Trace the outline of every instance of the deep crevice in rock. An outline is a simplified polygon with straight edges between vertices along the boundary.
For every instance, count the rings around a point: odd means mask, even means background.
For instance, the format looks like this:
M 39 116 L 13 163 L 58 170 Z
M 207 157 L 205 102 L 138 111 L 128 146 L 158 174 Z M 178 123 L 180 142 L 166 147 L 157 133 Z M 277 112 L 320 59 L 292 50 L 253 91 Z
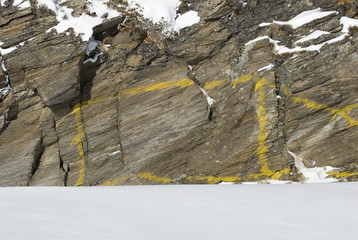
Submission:
M 208 114 L 208 120 L 210 123 L 213 119 L 214 109 L 213 105 L 215 102 L 215 100 L 211 98 L 205 90 L 201 87 L 201 83 L 200 82 L 196 77 L 191 65 L 189 63 L 188 65 L 188 71 L 187 75 L 189 79 L 190 79 L 198 86 L 205 98 L 207 102 Z M 210 102 L 211 101 L 213 102 Z
M 119 149 L 121 152 L 121 162 L 124 164 L 126 164 L 125 154 L 124 152 L 123 145 L 121 141 L 120 123 L 119 114 L 120 114 L 119 103 L 120 100 L 117 96 L 116 103 L 116 109 L 117 119 L 116 117 L 117 125 L 118 142 Z
M 43 145 L 43 135 L 41 138 L 37 143 L 34 150 L 33 160 L 32 165 L 31 174 L 29 177 L 28 183 L 30 183 L 32 178 L 35 174 L 38 169 L 39 165 L 40 165 L 41 159 L 45 149 Z M 42 135 L 42 132 L 41 134 Z
M 1 89 L 0 88 L 0 92 L 4 95 L 10 90 L 11 90 L 11 83 L 10 78 L 5 65 L 4 61 L 2 60 L 2 56 L 0 56 L 0 63 L 2 72 L 5 78 L 5 87 Z

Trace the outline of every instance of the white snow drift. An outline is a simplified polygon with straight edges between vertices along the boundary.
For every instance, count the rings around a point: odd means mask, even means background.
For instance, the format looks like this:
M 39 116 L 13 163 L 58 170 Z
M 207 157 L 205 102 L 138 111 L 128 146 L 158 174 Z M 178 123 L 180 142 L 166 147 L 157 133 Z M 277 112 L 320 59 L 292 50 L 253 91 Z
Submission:
M 203 240 L 216 240 L 220 239 L 231 240 L 243 239 L 248 240 L 266 239 L 285 240 L 320 240 L 335 239 L 356 240 L 358 233 L 358 183 L 333 183 L 329 184 L 241 185 L 172 186 L 91 187 L 71 188 L 0 188 L 0 237 L 5 240 L 96 240 L 100 239 L 109 240 L 182 240 L 186 239 Z

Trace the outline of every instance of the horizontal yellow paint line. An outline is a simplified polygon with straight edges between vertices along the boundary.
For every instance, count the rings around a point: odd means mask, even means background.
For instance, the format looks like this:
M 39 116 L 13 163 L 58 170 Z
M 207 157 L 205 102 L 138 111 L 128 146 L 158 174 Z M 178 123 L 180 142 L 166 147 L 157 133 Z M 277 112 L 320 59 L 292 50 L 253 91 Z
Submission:
M 203 181 L 207 181 L 208 184 L 214 184 L 222 182 L 239 182 L 241 179 L 241 177 L 224 177 L 206 176 L 190 176 L 186 178 L 189 180 Z
M 183 80 L 175 81 L 169 81 L 156 83 L 145 86 L 142 86 L 125 90 L 120 91 L 120 94 L 129 95 L 134 95 L 143 92 L 149 92 L 157 90 L 160 90 L 171 87 L 178 87 L 182 88 L 190 86 L 194 84 L 194 83 L 192 80 L 188 79 L 181 79 Z
M 357 176 L 358 174 L 358 172 L 349 173 L 347 172 L 331 171 L 330 172 L 326 173 L 330 176 L 338 179 L 351 177 L 353 176 Z
M 122 182 L 124 182 L 129 179 L 129 176 L 123 176 L 123 177 L 116 179 L 111 179 L 106 181 L 102 184 L 100 185 L 103 186 L 116 186 L 120 184 Z
M 223 79 L 225 80 L 221 80 L 206 82 L 204 88 L 207 90 L 212 89 L 214 88 L 222 85 L 228 81 L 227 79 Z
M 149 172 L 143 172 L 145 173 L 141 173 L 137 175 L 139 178 L 144 179 L 148 181 L 153 181 L 165 184 L 165 183 L 169 183 L 172 182 L 172 179 L 164 177 L 159 177 L 161 176 L 154 175 Z
M 250 81 L 253 76 L 252 74 L 248 74 L 246 75 L 240 76 L 238 79 L 232 82 L 232 85 L 235 86 L 240 83 L 244 83 L 245 82 Z

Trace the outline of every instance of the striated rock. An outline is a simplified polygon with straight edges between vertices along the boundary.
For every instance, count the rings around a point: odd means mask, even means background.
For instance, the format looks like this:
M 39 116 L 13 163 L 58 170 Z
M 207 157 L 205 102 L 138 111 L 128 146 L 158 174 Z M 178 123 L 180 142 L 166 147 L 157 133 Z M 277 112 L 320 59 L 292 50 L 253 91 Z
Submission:
M 11 78 L 12 85 L 16 85 L 24 83 L 29 88 L 37 92 L 46 106 L 52 106 L 57 104 L 69 102 L 80 94 L 78 87 L 80 75 L 80 70 L 79 65 L 83 58 L 83 52 L 86 47 L 84 43 L 79 43 L 79 39 L 77 39 L 73 36 L 64 34 L 60 35 L 54 35 L 48 34 L 44 36 L 36 38 L 23 46 L 23 48 L 14 51 L 7 55 L 4 62 L 8 69 L 8 73 Z
M 60 161 L 58 149 L 54 144 L 45 150 L 39 160 L 39 165 L 37 166 L 38 170 L 34 172 L 34 173 L 29 183 L 30 186 L 64 186 L 66 181 L 66 175 L 63 169 L 60 168 Z
M 234 182 L 278 180 L 306 181 L 303 168 L 320 171 L 333 180 L 353 181 L 358 179 L 357 150 L 354 144 L 358 141 L 357 56 L 358 37 L 356 29 L 346 30 L 342 17 L 356 18 L 356 3 L 341 1 L 278 0 L 260 1 L 182 1 L 179 11 L 181 15 L 190 10 L 198 11 L 200 22 L 182 30 L 172 38 L 157 43 L 154 31 L 123 24 L 124 16 L 109 20 L 94 29 L 95 46 L 86 51 L 88 45 L 70 29 L 64 33 L 46 32 L 58 22 L 51 13 L 33 8 L 22 9 L 9 5 L 2 8 L 0 20 L 0 47 L 6 49 L 16 46 L 15 50 L 1 57 L 13 88 L 0 98 L 0 186 L 36 186 L 40 185 L 73 186 Z M 284 23 L 302 12 L 318 8 L 323 12 L 331 12 L 296 28 Z M 74 9 L 73 16 L 79 16 L 86 10 L 85 1 L 65 1 L 66 6 Z M 307 36 L 318 30 L 325 34 L 305 40 Z M 0 88 L 5 87 L 5 76 L 0 81 Z

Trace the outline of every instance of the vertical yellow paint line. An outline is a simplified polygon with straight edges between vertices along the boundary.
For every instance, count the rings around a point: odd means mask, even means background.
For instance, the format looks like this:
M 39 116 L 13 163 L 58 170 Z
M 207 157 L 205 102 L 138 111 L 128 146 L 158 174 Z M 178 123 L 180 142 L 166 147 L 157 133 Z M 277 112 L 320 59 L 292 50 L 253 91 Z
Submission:
M 77 134 L 73 140 L 72 139 L 71 145 L 77 145 L 78 155 L 78 156 L 76 164 L 79 164 L 81 169 L 80 170 L 78 179 L 74 186 L 80 186 L 84 184 L 85 178 L 85 167 L 83 145 L 83 140 L 84 134 L 83 125 L 81 120 L 81 116 L 82 104 L 77 104 L 74 109 L 72 113 L 73 114 L 75 114 L 75 123 L 76 121 Z
M 268 149 L 266 146 L 266 142 L 268 135 L 268 133 L 266 129 L 268 124 L 267 109 L 266 111 L 265 104 L 265 98 L 264 87 L 265 83 L 262 78 L 258 79 L 256 83 L 255 90 L 258 90 L 259 95 L 258 98 L 258 112 L 257 116 L 259 124 L 259 128 L 258 141 L 259 146 L 257 147 L 256 151 L 259 161 L 261 165 L 260 175 L 269 177 L 269 176 L 273 175 L 273 171 L 268 168 L 268 165 L 266 161 L 267 159 L 267 155 Z
M 258 111 L 257 116 L 259 124 L 259 130 L 258 141 L 259 145 L 256 151 L 260 160 L 264 160 L 267 158 L 266 154 L 268 151 L 267 147 L 265 145 L 268 134 L 266 130 L 266 128 L 268 124 L 267 111 L 265 107 L 265 97 L 264 90 L 263 86 L 259 86 L 260 82 L 259 80 L 256 84 L 256 86 L 258 89 L 259 94 L 258 99 Z

